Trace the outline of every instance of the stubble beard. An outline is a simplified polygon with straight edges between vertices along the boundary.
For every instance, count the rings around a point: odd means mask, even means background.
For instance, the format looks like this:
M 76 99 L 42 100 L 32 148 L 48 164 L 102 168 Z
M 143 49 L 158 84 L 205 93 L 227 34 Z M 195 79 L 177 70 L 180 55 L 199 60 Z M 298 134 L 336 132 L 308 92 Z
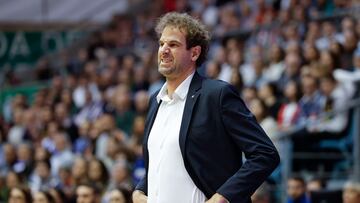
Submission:
M 158 69 L 159 73 L 163 75 L 165 77 L 170 77 L 168 76 L 172 75 L 172 73 L 176 72 L 176 68 L 175 67 L 173 63 L 173 65 L 169 67 L 165 67 L 161 65 L 161 63 L 158 64 Z

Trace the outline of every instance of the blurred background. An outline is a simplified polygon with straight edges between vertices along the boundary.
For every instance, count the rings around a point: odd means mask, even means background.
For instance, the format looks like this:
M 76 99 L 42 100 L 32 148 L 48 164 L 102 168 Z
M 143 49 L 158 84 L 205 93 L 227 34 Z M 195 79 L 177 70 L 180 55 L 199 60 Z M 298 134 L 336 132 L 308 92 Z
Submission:
M 210 78 L 223 80 L 234 85 L 247 105 L 279 150 L 282 163 L 252 197 L 254 203 L 285 202 L 315 203 L 319 202 L 360 203 L 360 94 L 359 90 L 360 72 L 360 1 L 356 0 L 131 0 L 25 0 L 0 1 L 0 202 L 9 202 L 18 195 L 25 202 L 39 202 L 39 196 L 50 202 L 80 202 L 79 186 L 87 185 L 89 198 L 85 202 L 130 202 L 130 194 L 145 172 L 141 147 L 149 96 L 162 86 L 164 79 L 157 71 L 157 37 L 153 29 L 159 16 L 170 11 L 186 12 L 199 19 L 211 30 L 212 39 L 207 62 L 197 71 Z

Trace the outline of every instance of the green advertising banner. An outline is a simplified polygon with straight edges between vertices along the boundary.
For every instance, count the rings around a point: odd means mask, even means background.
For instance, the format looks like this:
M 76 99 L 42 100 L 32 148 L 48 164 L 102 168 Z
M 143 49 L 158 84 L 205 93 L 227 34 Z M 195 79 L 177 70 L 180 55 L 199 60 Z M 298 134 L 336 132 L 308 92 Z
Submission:
M 27 31 L 5 32 L 0 32 L 0 68 L 5 66 L 9 66 L 15 68 L 20 65 L 32 66 L 39 58 L 45 54 L 53 53 L 66 47 L 73 43 L 74 41 L 78 40 L 84 36 L 85 32 L 81 31 Z

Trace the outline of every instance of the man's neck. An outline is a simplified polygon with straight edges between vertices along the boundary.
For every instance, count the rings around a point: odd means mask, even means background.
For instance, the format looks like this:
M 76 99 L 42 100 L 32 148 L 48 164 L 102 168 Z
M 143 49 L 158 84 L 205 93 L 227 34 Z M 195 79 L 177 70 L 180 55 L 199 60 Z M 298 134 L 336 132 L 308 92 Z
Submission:
M 188 69 L 190 70 L 185 73 L 187 74 L 183 74 L 181 77 L 173 78 L 166 78 L 167 86 L 167 93 L 170 97 L 171 99 L 172 97 L 172 95 L 175 91 L 178 86 L 190 75 L 196 70 L 193 69 Z

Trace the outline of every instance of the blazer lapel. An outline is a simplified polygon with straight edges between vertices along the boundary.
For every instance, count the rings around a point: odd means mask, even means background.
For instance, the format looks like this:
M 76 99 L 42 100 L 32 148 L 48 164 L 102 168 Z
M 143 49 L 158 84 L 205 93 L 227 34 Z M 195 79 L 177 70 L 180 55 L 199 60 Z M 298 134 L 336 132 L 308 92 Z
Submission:
M 162 101 L 160 100 L 158 103 L 156 100 L 156 98 L 155 98 L 152 105 L 150 107 L 148 114 L 148 124 L 145 129 L 145 133 L 144 142 L 147 149 L 147 144 L 150 132 L 151 129 L 156 117 L 157 112 Z M 157 95 L 156 93 L 155 95 Z
M 198 90 L 201 88 L 203 78 L 196 72 L 195 73 L 189 88 L 183 114 L 181 125 L 180 129 L 179 138 L 180 147 L 183 158 L 185 158 L 185 146 L 187 134 L 192 115 L 193 110 L 200 93 Z

